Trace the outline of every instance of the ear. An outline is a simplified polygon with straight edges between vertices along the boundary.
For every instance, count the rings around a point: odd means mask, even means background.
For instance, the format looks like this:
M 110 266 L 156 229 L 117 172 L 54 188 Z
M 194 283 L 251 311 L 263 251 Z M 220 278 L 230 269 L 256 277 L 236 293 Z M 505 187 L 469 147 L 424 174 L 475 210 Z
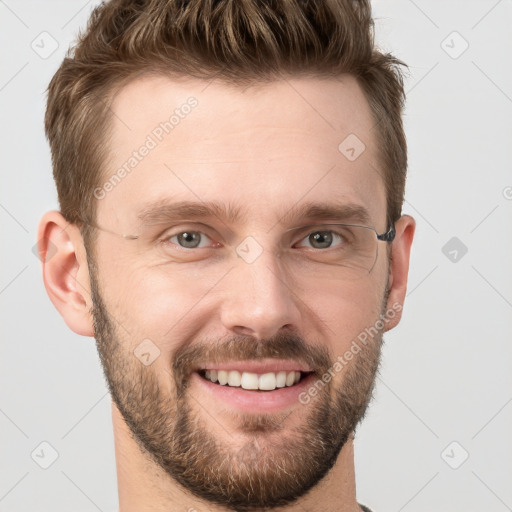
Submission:
M 395 327 L 400 321 L 407 288 L 407 282 L 411 247 L 414 235 L 416 224 L 414 219 L 408 215 L 404 215 L 396 222 L 395 226 L 396 234 L 391 247 L 392 255 L 389 274 L 388 285 L 388 289 L 387 310 L 393 309 L 396 313 L 393 317 L 388 319 L 385 330 L 387 331 Z
M 44 285 L 51 301 L 59 312 L 68 326 L 76 333 L 85 336 L 94 336 L 93 320 L 91 312 L 92 304 L 90 290 L 90 282 L 85 249 L 80 231 L 77 226 L 66 221 L 59 211 L 50 211 L 43 216 L 40 222 L 38 232 L 38 250 L 40 259 L 42 263 Z

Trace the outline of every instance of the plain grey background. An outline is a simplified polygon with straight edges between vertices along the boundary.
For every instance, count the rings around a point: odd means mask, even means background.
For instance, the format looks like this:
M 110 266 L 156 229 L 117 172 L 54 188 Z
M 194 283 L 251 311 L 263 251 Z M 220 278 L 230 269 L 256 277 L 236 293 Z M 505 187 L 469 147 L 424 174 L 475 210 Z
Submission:
M 408 293 L 402 323 L 385 337 L 382 368 L 371 407 L 356 436 L 356 472 L 358 499 L 378 512 L 471 512 L 512 510 L 512 257 L 512 24 L 512 1 L 381 0 L 373 2 L 378 44 L 410 65 L 405 123 L 409 147 L 409 175 L 404 212 L 416 217 L 417 229 L 412 255 Z M 33 251 L 38 221 L 45 210 L 58 208 L 52 177 L 49 151 L 43 131 L 46 86 L 80 27 L 84 25 L 95 2 L 82 0 L 0 0 L 0 105 L 1 177 L 0 200 L 1 249 L 0 282 L 0 511 L 113 512 L 118 506 L 109 397 L 92 338 L 79 337 L 69 330 L 48 299 L 41 278 L 40 263 Z

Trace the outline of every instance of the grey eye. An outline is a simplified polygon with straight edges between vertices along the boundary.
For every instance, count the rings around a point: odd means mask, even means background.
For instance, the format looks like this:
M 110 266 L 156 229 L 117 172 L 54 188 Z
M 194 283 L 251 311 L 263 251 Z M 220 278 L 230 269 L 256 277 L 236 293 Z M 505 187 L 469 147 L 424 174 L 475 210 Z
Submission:
M 204 234 L 197 231 L 185 231 L 180 233 L 169 238 L 170 241 L 177 238 L 177 244 L 184 248 L 196 248 L 200 246 L 203 237 L 209 239 Z
M 333 242 L 333 236 L 332 232 L 328 231 L 323 231 L 319 232 L 316 232 L 309 235 L 308 239 L 311 244 L 314 248 L 327 248 L 331 246 Z

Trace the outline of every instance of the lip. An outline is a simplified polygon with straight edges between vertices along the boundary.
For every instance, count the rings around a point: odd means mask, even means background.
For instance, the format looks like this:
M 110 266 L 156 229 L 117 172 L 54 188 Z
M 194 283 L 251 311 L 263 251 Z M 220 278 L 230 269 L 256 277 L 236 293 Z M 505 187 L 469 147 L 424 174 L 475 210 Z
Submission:
M 212 382 L 200 376 L 198 372 L 194 372 L 191 376 L 191 383 L 192 387 L 197 387 L 200 391 L 200 396 L 204 396 L 232 409 L 240 412 L 251 413 L 264 413 L 279 412 L 288 407 L 292 407 L 299 403 L 299 395 L 309 388 L 315 379 L 315 374 L 311 373 L 305 376 L 296 384 L 292 386 L 283 388 L 278 388 L 272 391 L 250 390 L 246 390 L 240 387 L 231 387 Z
M 216 364 L 214 363 L 205 363 L 195 371 L 204 370 L 237 370 L 241 372 L 248 372 L 260 374 L 271 372 L 288 371 L 299 371 L 307 373 L 313 371 L 308 366 L 298 361 L 270 359 L 265 359 L 261 360 L 237 361 Z

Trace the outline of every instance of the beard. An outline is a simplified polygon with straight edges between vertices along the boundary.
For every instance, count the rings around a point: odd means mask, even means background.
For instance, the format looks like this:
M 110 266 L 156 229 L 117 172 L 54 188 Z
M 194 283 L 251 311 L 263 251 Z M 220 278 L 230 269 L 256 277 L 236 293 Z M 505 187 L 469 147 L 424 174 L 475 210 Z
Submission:
M 269 339 L 257 340 L 249 336 L 234 336 L 226 341 L 179 345 L 166 371 L 158 371 L 152 366 L 145 366 L 133 355 L 134 340 L 123 339 L 101 296 L 94 270 L 89 264 L 96 344 L 112 398 L 143 454 L 154 461 L 169 477 L 198 498 L 239 512 L 280 507 L 294 502 L 319 483 L 334 465 L 342 448 L 351 437 L 362 419 L 373 396 L 373 390 L 380 363 L 382 331 L 361 347 L 361 351 L 342 369 L 343 377 L 337 385 L 334 378 L 320 388 L 315 398 L 306 405 L 297 404 L 291 412 L 274 414 L 232 414 L 236 422 L 236 434 L 226 441 L 214 434 L 212 428 L 215 419 L 204 406 L 197 408 L 198 399 L 192 395 L 189 384 L 192 370 L 205 361 L 236 361 L 278 357 L 306 362 L 320 380 L 334 363 L 326 348 L 306 343 L 300 336 L 291 332 L 282 332 Z M 168 378 L 162 383 L 162 375 Z M 385 307 L 384 299 L 381 314 Z

